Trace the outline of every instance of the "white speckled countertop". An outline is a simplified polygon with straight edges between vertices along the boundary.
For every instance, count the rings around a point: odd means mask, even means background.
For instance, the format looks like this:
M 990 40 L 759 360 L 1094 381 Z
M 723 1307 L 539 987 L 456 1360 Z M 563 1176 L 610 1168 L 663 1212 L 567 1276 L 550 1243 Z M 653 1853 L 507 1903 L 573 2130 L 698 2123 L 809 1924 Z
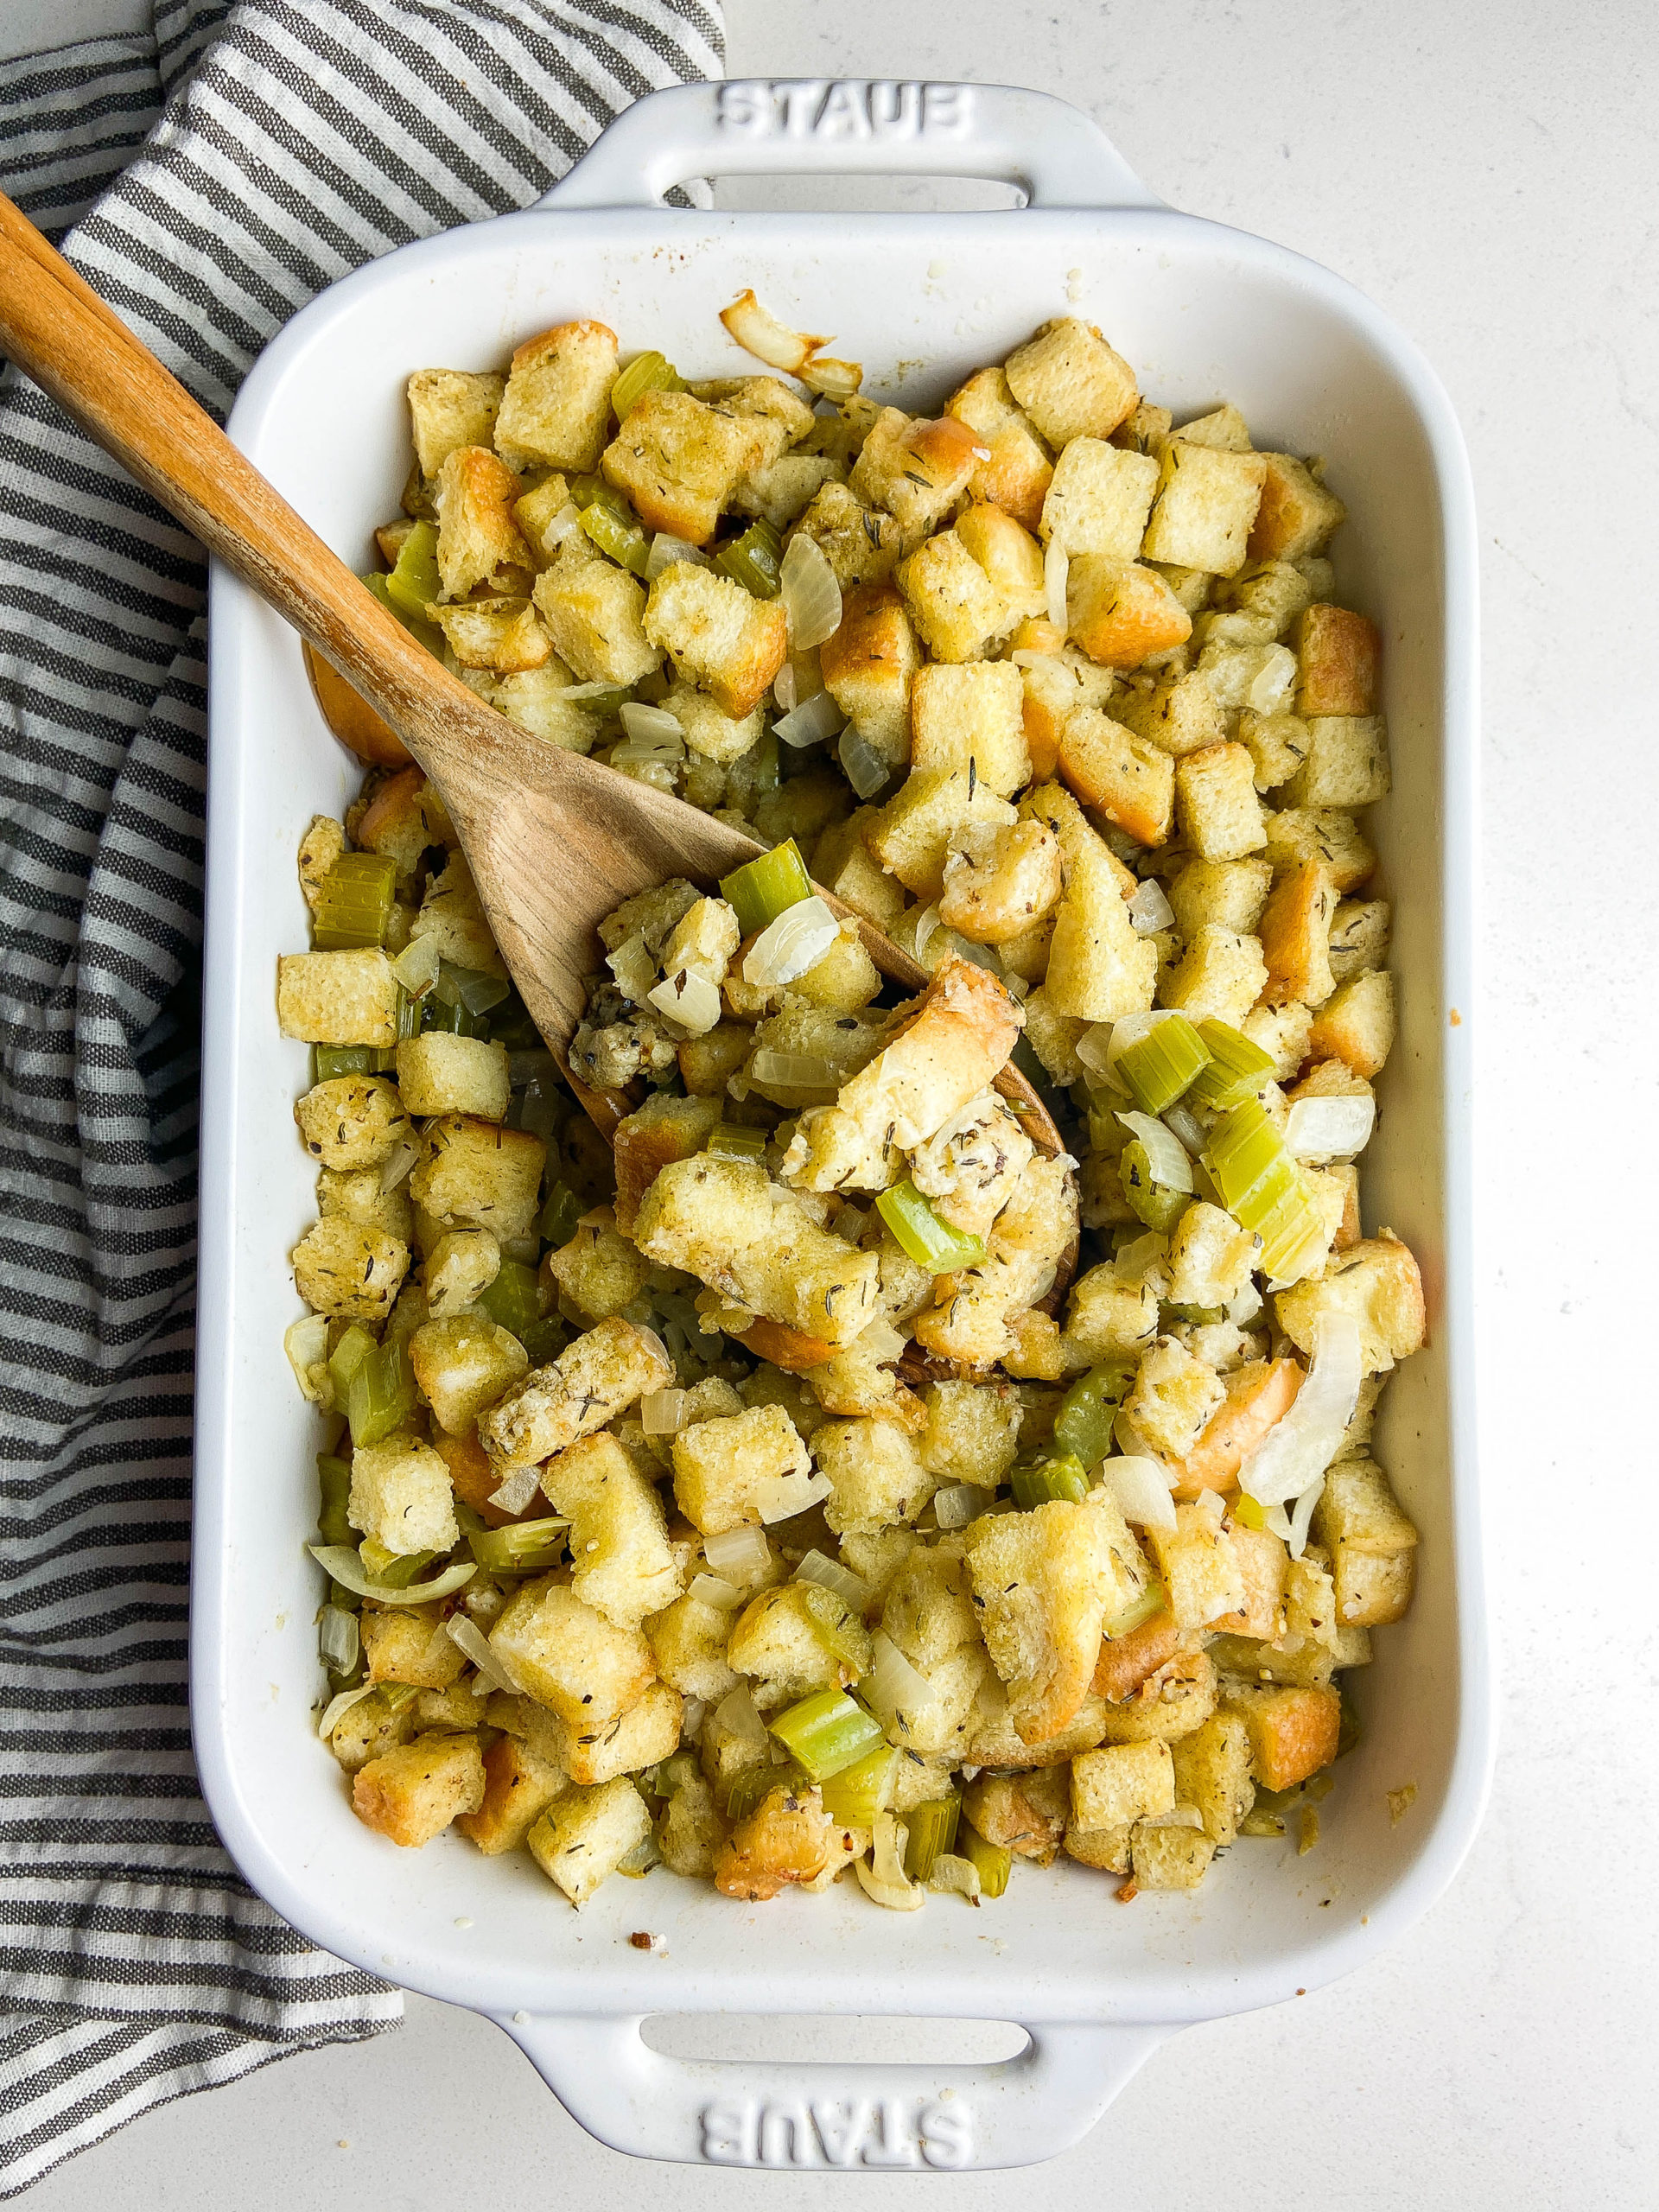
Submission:
M 1153 188 L 1174 205 L 1276 238 L 1353 278 L 1414 335 L 1444 378 L 1469 435 L 1483 527 L 1486 705 L 1484 984 L 1479 1001 L 1484 1457 L 1504 1701 L 1497 1785 L 1484 1832 L 1451 1893 L 1394 1953 L 1302 2003 L 1186 2032 L 1154 2056 L 1089 2140 L 1033 2177 L 956 2177 L 947 2192 L 962 2212 L 1010 2203 L 1016 2190 L 1159 2212 L 1204 2202 L 1254 2212 L 1291 2200 L 1369 2209 L 1649 2207 L 1659 2199 L 1659 2121 L 1649 2026 L 1659 1944 L 1652 1839 L 1659 1828 L 1651 1491 L 1656 1478 L 1644 1310 L 1659 1212 L 1648 1169 L 1659 1086 L 1659 1024 L 1651 983 L 1659 902 L 1649 821 L 1659 799 L 1659 714 L 1643 645 L 1659 591 L 1659 141 L 1653 130 L 1659 12 L 1634 0 L 1465 0 L 1336 7 L 1327 1 L 955 0 L 947 10 L 887 0 L 727 0 L 732 73 L 969 77 L 1052 89 L 1093 111 Z M 30 2211 L 280 2212 L 346 2202 L 367 2212 L 422 2212 L 486 2197 L 494 2212 L 543 2212 L 549 2203 L 877 2212 L 941 2194 L 939 2183 L 644 2167 L 586 2139 L 499 2031 L 469 2014 L 412 1998 L 402 2034 L 290 2062 L 152 2114 L 44 2180 Z M 0 13 L 0 51 L 18 52 L 147 20 L 145 0 L 11 0 Z M 881 2052 L 989 2056 L 984 2030 L 880 2029 Z M 754 2050 L 739 2024 L 702 2024 L 697 2051 Z M 1617 1182 L 1611 1135 L 1630 1143 L 1626 1183 Z

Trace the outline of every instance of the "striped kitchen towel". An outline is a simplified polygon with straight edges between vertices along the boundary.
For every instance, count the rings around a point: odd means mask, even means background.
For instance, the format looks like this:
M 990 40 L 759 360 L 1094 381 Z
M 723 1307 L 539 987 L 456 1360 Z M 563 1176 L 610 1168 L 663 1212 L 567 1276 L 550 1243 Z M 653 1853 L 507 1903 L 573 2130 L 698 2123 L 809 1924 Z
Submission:
M 216 1840 L 193 1770 L 186 1697 L 199 981 L 205 771 L 204 564 L 199 546 L 11 370 L 0 385 L 0 2196 L 161 2101 L 231 2080 L 278 2056 L 395 2025 L 399 1993 L 309 1946 L 246 1889 Z M 720 73 L 723 47 L 717 0 L 156 0 L 153 35 L 108 38 L 0 67 L 0 183 L 219 419 L 266 340 L 322 286 L 399 243 L 530 202 L 564 171 L 618 111 L 650 89 Z

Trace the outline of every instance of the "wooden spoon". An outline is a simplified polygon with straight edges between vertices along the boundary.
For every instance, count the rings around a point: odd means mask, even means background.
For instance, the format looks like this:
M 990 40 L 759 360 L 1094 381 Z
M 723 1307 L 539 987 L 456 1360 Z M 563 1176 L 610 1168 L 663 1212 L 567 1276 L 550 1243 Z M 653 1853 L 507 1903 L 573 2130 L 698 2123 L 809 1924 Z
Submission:
M 525 1006 L 569 1077 L 568 1048 L 585 1006 L 582 978 L 598 965 L 595 925 L 624 899 L 677 874 L 709 884 L 765 849 L 753 839 L 671 796 L 533 737 L 481 701 L 411 637 L 240 453 L 195 401 L 6 198 L 0 194 L 0 346 L 211 551 L 292 625 L 384 717 L 437 788 L 458 832 L 493 935 Z M 1032 1086 L 1010 1065 L 996 1081 L 1036 1143 L 1051 1154 L 1061 1149 L 1058 1132 Z M 854 917 L 879 970 L 912 992 L 926 983 L 926 973 L 881 933 Z M 607 1137 L 630 1102 L 570 1080 L 584 1107 Z M 851 910 L 822 893 L 838 916 Z

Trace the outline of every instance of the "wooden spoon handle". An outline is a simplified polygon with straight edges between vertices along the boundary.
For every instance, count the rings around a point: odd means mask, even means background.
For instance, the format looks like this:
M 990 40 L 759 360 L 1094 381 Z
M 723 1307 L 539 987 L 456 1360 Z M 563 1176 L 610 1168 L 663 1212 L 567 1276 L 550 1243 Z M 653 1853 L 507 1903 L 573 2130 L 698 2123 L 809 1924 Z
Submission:
M 240 453 L 209 416 L 6 198 L 0 194 L 0 347 L 219 558 L 272 606 L 379 709 L 423 766 L 439 776 L 456 753 L 458 719 L 475 748 L 481 717 L 477 700 L 405 631 Z

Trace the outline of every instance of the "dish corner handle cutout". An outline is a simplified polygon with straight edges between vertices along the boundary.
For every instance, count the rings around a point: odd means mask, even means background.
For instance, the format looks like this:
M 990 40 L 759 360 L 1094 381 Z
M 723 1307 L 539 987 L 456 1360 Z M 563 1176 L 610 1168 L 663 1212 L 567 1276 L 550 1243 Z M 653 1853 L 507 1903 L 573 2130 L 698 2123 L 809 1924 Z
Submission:
M 737 80 L 672 87 L 647 96 L 624 111 L 540 206 L 561 210 L 661 205 L 666 190 L 689 178 L 742 174 L 918 175 L 988 178 L 1020 185 L 1036 207 L 1160 207 L 1091 118 L 1052 95 L 1016 87 L 924 80 L 804 79 Z
M 587 2132 L 617 2152 L 663 2161 L 755 2169 L 920 2172 L 1025 2167 L 1048 2159 L 1078 2142 L 1171 2030 L 1158 2026 L 1073 2023 L 1028 2028 L 1029 2046 L 1016 2057 L 987 2065 L 762 2064 L 680 2060 L 654 2051 L 642 2037 L 643 2018 L 519 2014 L 498 2022 L 524 2051 L 563 2106 Z

